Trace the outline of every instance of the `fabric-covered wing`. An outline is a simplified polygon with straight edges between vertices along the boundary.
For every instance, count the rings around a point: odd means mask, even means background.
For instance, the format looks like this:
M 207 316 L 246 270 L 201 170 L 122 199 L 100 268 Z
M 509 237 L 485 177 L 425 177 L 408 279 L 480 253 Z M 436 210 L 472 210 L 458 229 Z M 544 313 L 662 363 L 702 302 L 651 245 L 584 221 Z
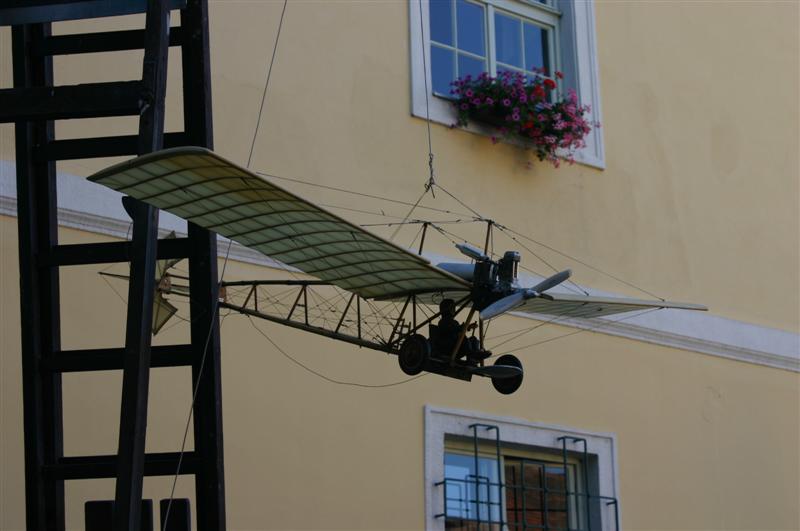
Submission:
M 539 314 L 563 317 L 586 318 L 603 317 L 621 313 L 660 308 L 668 308 L 706 311 L 707 307 L 696 304 L 623 298 L 617 298 L 574 295 L 548 292 L 545 296 L 529 299 L 512 311 L 534 314 Z
M 112 166 L 93 175 L 89 179 L 157 207 L 260 252 L 271 258 L 365 298 L 388 297 L 444 291 L 469 291 L 470 283 L 434 267 L 426 260 L 329 212 L 204 148 L 186 147 L 163 150 Z

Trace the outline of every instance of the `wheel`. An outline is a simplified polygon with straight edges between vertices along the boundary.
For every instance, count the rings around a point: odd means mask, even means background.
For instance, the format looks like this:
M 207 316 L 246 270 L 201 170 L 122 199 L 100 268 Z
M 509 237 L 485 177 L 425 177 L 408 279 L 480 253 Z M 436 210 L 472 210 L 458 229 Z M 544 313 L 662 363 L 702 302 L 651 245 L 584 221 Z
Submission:
M 514 393 L 522 384 L 524 374 L 520 373 L 519 375 L 508 378 L 492 378 L 492 384 L 497 391 L 506 395 Z M 501 356 L 495 361 L 494 365 L 504 365 L 517 367 L 522 371 L 522 365 L 519 359 L 509 353 Z
M 422 371 L 430 356 L 430 345 L 427 339 L 423 336 L 419 334 L 414 334 L 405 339 L 401 347 L 398 355 L 398 359 L 401 370 L 408 375 L 414 375 L 418 374 Z

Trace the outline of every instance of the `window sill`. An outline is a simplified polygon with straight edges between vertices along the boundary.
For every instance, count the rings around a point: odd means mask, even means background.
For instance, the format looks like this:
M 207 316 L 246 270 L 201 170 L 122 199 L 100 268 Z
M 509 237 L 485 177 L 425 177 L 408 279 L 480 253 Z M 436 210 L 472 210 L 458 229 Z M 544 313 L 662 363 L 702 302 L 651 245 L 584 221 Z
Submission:
M 430 111 L 430 118 L 432 122 L 451 127 L 457 122 L 457 113 L 453 107 L 450 99 L 442 96 L 433 95 L 429 96 Z M 496 129 L 492 126 L 475 121 L 471 121 L 467 127 L 455 126 L 454 130 L 461 130 L 488 138 L 495 137 L 500 142 L 525 149 L 531 149 L 533 144 L 522 139 L 505 138 L 498 136 Z M 587 142 L 589 146 L 575 153 L 575 162 L 596 169 L 604 170 L 606 166 L 604 159 L 593 154 L 591 148 L 593 143 Z M 421 106 L 412 105 L 412 115 L 426 121 L 427 117 L 423 93 Z M 593 131 L 589 136 L 601 134 Z

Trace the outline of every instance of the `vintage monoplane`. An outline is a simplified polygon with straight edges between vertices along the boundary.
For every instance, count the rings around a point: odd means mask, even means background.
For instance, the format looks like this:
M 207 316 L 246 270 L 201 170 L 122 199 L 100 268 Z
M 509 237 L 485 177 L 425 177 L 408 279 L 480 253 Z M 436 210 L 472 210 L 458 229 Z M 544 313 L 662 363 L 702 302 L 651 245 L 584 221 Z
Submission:
M 517 390 L 523 381 L 522 363 L 510 353 L 498 357 L 491 366 L 486 363 L 493 354 L 484 347 L 487 320 L 512 311 L 544 316 L 592 318 L 653 308 L 705 310 L 703 306 L 683 303 L 577 295 L 549 291 L 569 278 L 572 272 L 565 270 L 526 288 L 518 285 L 519 252 L 509 251 L 494 261 L 485 251 L 464 243 L 456 247 L 474 262 L 431 264 L 425 257 L 397 245 L 350 222 L 205 149 L 191 146 L 160 151 L 109 167 L 88 178 L 253 249 L 279 264 L 294 277 L 287 279 L 221 282 L 219 307 L 397 356 L 402 370 L 410 376 L 425 371 L 468 381 L 475 375 L 489 377 L 496 390 L 507 395 Z M 155 334 L 177 310 L 164 295 L 189 295 L 188 286 L 178 283 L 185 278 L 170 271 L 174 263 L 159 261 L 153 328 Z M 456 320 L 462 312 L 468 313 L 462 324 Z

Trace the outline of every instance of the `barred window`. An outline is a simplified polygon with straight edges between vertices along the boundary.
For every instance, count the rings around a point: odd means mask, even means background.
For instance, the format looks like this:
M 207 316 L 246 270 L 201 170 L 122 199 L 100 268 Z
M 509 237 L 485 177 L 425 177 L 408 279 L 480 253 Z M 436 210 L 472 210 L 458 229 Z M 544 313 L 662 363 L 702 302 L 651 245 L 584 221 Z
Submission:
M 545 529 L 555 531 L 619 531 L 619 505 L 616 496 L 613 437 L 605 434 L 570 432 L 533 423 L 511 422 L 503 417 L 492 423 L 483 416 L 467 416 L 464 412 L 453 413 L 428 407 L 426 411 L 426 480 L 432 481 L 426 489 L 429 510 L 433 511 L 427 519 L 429 529 L 449 529 L 463 531 L 488 531 Z

